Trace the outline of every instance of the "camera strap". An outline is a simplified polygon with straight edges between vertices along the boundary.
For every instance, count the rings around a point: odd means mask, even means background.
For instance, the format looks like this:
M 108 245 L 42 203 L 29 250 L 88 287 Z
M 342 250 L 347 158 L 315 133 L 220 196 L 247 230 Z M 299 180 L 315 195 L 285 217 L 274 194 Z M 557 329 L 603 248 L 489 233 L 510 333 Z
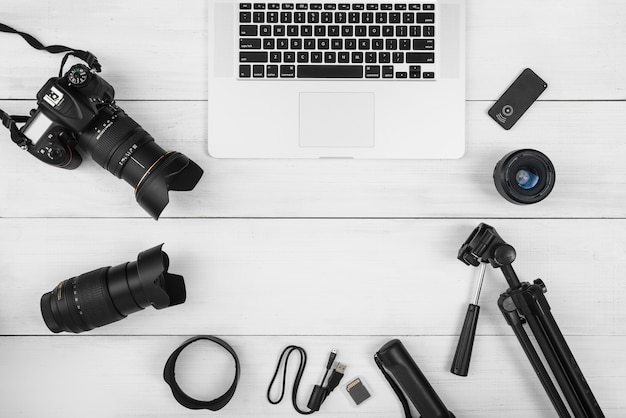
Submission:
M 188 409 L 205 409 L 213 411 L 218 411 L 228 404 L 235 392 L 239 380 L 240 372 L 240 365 L 239 360 L 233 348 L 227 343 L 219 338 L 212 336 L 196 336 L 185 341 L 171 354 L 166 363 L 163 373 L 164 380 L 170 387 L 173 395 L 177 402 Z M 215 399 L 210 401 L 202 401 L 194 399 L 184 393 L 176 381 L 175 376 L 175 365 L 179 355 L 187 346 L 199 340 L 206 340 L 214 342 L 224 348 L 233 358 L 235 362 L 235 375 L 234 380 L 227 392 Z
M 61 63 L 59 74 L 60 78 L 63 72 L 63 68 L 69 56 L 75 56 L 88 64 L 88 66 L 97 72 L 101 72 L 101 66 L 98 61 L 96 56 L 90 52 L 76 49 L 61 45 L 57 45 L 45 46 L 39 41 L 31 35 L 27 33 L 19 31 L 7 25 L 0 23 L 0 32 L 11 33 L 19 35 L 34 48 L 38 50 L 43 50 L 52 53 L 66 53 Z M 22 148 L 27 149 L 31 142 L 19 129 L 16 124 L 19 123 L 24 123 L 30 118 L 27 116 L 20 116 L 10 115 L 0 109 L 0 119 L 2 123 L 10 132 L 12 141 Z
M 96 56 L 90 52 L 76 49 L 61 45 L 57 45 L 45 46 L 39 41 L 31 35 L 27 33 L 19 31 L 7 25 L 0 23 L 0 32 L 12 33 L 20 35 L 25 40 L 34 48 L 38 50 L 44 50 L 50 53 L 61 53 L 65 52 L 67 53 L 63 59 L 59 76 L 62 76 L 63 67 L 69 55 L 75 56 L 87 63 L 89 67 L 94 69 L 97 73 L 101 71 L 101 66 L 98 61 Z

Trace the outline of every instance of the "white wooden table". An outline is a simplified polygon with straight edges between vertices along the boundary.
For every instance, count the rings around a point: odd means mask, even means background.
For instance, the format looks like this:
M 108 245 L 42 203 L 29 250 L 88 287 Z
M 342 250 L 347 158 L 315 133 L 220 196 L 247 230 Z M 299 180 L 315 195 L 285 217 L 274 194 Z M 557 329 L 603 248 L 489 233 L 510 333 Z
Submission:
M 492 224 L 519 253 L 514 265 L 522 280 L 544 278 L 555 317 L 607 417 L 626 417 L 626 2 L 615 0 L 601 2 L 577 0 L 507 2 L 494 0 L 473 0 L 467 7 L 467 153 L 456 161 L 369 161 L 213 160 L 206 152 L 207 46 L 206 2 L 202 1 L 6 1 L 1 6 L 0 21 L 35 35 L 45 44 L 63 44 L 94 51 L 104 66 L 103 77 L 115 87 L 119 104 L 166 148 L 183 152 L 203 167 L 206 174 L 192 193 L 174 193 L 161 221 L 152 221 L 135 202 L 132 190 L 88 159 L 74 172 L 47 167 L 13 145 L 4 130 L 0 144 L 0 256 L 2 271 L 0 314 L 0 417 L 88 417 L 297 416 L 287 399 L 272 407 L 264 397 L 279 354 L 287 344 L 303 345 L 310 357 L 301 388 L 301 406 L 320 377 L 330 348 L 336 348 L 348 367 L 345 377 L 362 376 L 373 389 L 373 398 L 358 408 L 337 392 L 324 404 L 319 417 L 401 417 L 401 406 L 371 359 L 374 352 L 389 339 L 399 336 L 448 407 L 459 417 L 556 417 L 555 412 L 495 302 L 507 285 L 499 271 L 488 269 L 481 301 L 482 310 L 469 378 L 460 378 L 448 372 L 476 272 L 455 259 L 459 246 L 481 220 Z M 50 333 L 40 317 L 39 298 L 61 281 L 96 268 L 133 260 L 137 253 L 162 242 L 171 259 L 171 271 L 185 276 L 189 297 L 184 305 L 159 311 L 149 308 L 117 323 L 76 336 Z M 242 362 L 241 382 L 231 403 L 217 414 L 187 410 L 176 403 L 160 374 L 168 355 L 189 336 L 215 334 L 232 343 Z M 0 108 L 19 115 L 35 106 L 34 95 L 58 71 L 60 57 L 33 50 L 17 35 L 0 34 Z M 545 152 L 556 165 L 556 189 L 543 203 L 515 207 L 497 195 L 491 177 L 494 165 L 507 151 L 531 147 Z M 550 86 L 512 131 L 503 131 L 485 113 L 492 103 L 524 67 L 532 67 Z M 179 374 L 191 395 L 208 397 L 228 387 L 230 371 L 226 355 L 209 346 L 195 348 L 181 364 Z

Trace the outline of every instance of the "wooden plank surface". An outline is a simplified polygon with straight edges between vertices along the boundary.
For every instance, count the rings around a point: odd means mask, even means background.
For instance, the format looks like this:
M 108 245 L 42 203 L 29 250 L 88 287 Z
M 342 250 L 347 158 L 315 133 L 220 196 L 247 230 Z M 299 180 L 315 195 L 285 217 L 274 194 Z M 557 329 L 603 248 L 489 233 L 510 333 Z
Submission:
M 3 5 L 0 21 L 37 36 L 43 42 L 93 50 L 104 65 L 102 76 L 115 87 L 119 104 L 166 148 L 182 152 L 201 165 L 206 173 L 194 192 L 173 194 L 160 222 L 153 222 L 136 203 L 130 187 L 87 159 L 79 169 L 70 172 L 43 165 L 11 143 L 5 131 L 0 142 L 0 259 L 4 269 L 0 321 L 0 417 L 191 417 L 205 414 L 184 409 L 175 402 L 161 376 L 166 357 L 191 334 L 218 334 L 234 346 L 242 362 L 242 378 L 232 402 L 215 416 L 236 417 L 297 416 L 286 398 L 280 406 L 269 405 L 264 396 L 281 349 L 290 343 L 305 346 L 310 360 L 302 384 L 300 404 L 305 405 L 312 386 L 319 380 L 328 351 L 335 347 L 348 366 L 346 378 L 361 375 L 373 389 L 373 399 L 356 409 L 338 392 L 328 399 L 318 416 L 402 417 L 400 405 L 372 362 L 372 354 L 390 338 L 400 337 L 446 404 L 460 418 L 547 418 L 557 416 L 494 301 L 506 286 L 500 271 L 488 269 L 481 301 L 481 315 L 469 378 L 457 378 L 448 371 L 476 271 L 455 260 L 458 247 L 480 221 L 491 223 L 518 252 L 515 269 L 523 280 L 544 279 L 553 312 L 607 418 L 626 416 L 626 324 L 626 167 L 626 71 L 626 2 L 615 0 L 600 2 L 570 0 L 510 2 L 478 0 L 467 3 L 467 153 L 457 161 L 370 161 L 214 160 L 206 154 L 207 44 L 206 3 L 201 0 L 174 2 L 141 0 L 96 2 L 26 0 Z M 133 260 L 137 253 L 162 242 L 171 259 L 171 271 L 185 276 L 189 298 L 185 304 L 159 311 L 149 308 L 114 324 L 78 336 L 50 334 L 39 312 L 39 298 L 61 281 L 96 268 Z M 0 34 L 0 108 L 21 115 L 33 107 L 35 94 L 48 78 L 57 74 L 60 57 L 36 51 L 15 35 Z M 507 151 L 533 147 L 546 153 L 554 162 L 558 179 L 553 194 L 539 205 L 514 206 L 497 195 L 491 178 L 494 165 Z M 485 113 L 523 67 L 531 67 L 549 83 L 548 89 L 512 131 L 503 131 Z M 222 352 L 202 346 L 188 354 L 177 374 L 191 395 L 218 396 L 232 376 Z
M 528 218 L 548 217 L 585 218 L 592 217 L 621 218 L 626 215 L 626 144 L 623 137 L 626 130 L 626 102 L 544 102 L 535 104 L 513 130 L 505 131 L 485 114 L 491 103 L 473 102 L 467 104 L 467 149 L 464 159 L 443 161 L 391 160 L 234 160 L 212 159 L 206 151 L 206 104 L 202 102 L 120 102 L 121 106 L 153 135 L 161 146 L 184 153 L 204 168 L 205 174 L 194 191 L 187 193 L 170 193 L 171 204 L 163 212 L 163 217 L 505 217 Z M 0 165 L 6 171 L 1 180 L 6 185 L 0 189 L 0 216 L 19 217 L 146 217 L 145 212 L 136 204 L 130 185 L 112 176 L 86 156 L 82 166 L 70 172 L 43 164 L 7 140 L 0 142 Z M 517 206 L 502 199 L 494 187 L 492 176 L 495 165 L 507 152 L 522 148 L 533 148 L 544 152 L 554 163 L 557 177 L 555 189 L 549 198 L 536 205 Z M 3 101 L 0 106 L 14 112 L 28 110 L 31 103 Z
M 626 100 L 624 89 L 623 53 L 626 48 L 626 7 L 621 0 L 606 0 L 601 3 L 585 0 L 555 0 L 551 1 L 531 0 L 515 3 L 492 0 L 479 0 L 467 4 L 467 98 L 471 100 L 495 100 L 525 67 L 533 67 L 550 85 L 542 100 Z M 171 2 L 144 0 L 107 2 L 107 8 L 96 2 L 23 0 L 19 5 L 3 8 L 2 21 L 33 34 L 47 45 L 58 43 L 92 51 L 98 56 L 105 69 L 104 76 L 115 88 L 120 99 L 206 100 L 207 9 L 204 0 Z M 0 63 L 0 98 L 31 99 L 47 79 L 58 72 L 58 58 L 33 50 L 17 36 L 2 34 L 3 51 L 12 51 Z
M 10 417 L 38 417 L 89 416 L 95 418 L 148 417 L 189 417 L 206 416 L 207 411 L 189 411 L 177 404 L 162 377 L 162 371 L 168 357 L 187 337 L 182 336 L 134 337 L 46 337 L 0 338 L 0 349 L 5 377 L 0 382 L 1 411 L 10 411 Z M 280 352 L 287 344 L 297 344 L 307 349 L 308 359 L 299 393 L 299 405 L 304 408 L 313 387 L 321 379 L 329 349 L 338 348 L 338 359 L 347 363 L 345 382 L 356 376 L 363 378 L 372 388 L 372 398 L 358 407 L 352 406 L 337 387 L 316 415 L 329 418 L 362 417 L 403 417 L 401 405 L 373 362 L 373 354 L 390 338 L 382 336 L 360 337 L 312 337 L 222 336 L 237 352 L 241 361 L 241 379 L 231 403 L 213 415 L 223 417 L 298 417 L 290 402 L 291 390 L 297 362 L 296 355 L 289 363 L 288 391 L 283 402 L 274 407 L 264 398 Z M 476 341 L 470 377 L 462 378 L 448 372 L 456 337 L 406 336 L 400 339 L 447 406 L 458 417 L 481 418 L 552 418 L 556 415 L 514 337 L 480 336 Z M 607 417 L 622 417 L 625 405 L 623 394 L 626 377 L 614 370 L 623 364 L 625 337 L 571 337 L 567 340 L 576 354 L 577 360 Z M 194 396 L 206 399 L 217 397 L 226 390 L 232 381 L 233 373 L 227 355 L 208 344 L 190 348 L 180 358 L 181 368 L 177 374 L 180 384 Z M 602 355 L 598 355 L 598 347 L 602 347 Z
M 183 305 L 160 311 L 149 309 L 89 334 L 158 335 L 202 333 L 205 326 L 218 334 L 255 335 L 456 335 L 472 292 L 476 270 L 456 260 L 457 251 L 480 221 L 471 219 L 455 220 L 248 220 L 174 219 L 170 220 L 48 219 L 0 219 L 3 240 L 0 253 L 5 261 L 4 276 L 14 291 L 0 306 L 0 335 L 48 334 L 39 312 L 40 295 L 53 289 L 61 281 L 98 268 L 136 260 L 138 253 L 163 242 L 171 262 L 171 271 L 186 277 L 188 301 Z M 626 270 L 626 220 L 488 220 L 519 254 L 514 266 L 522 280 L 531 281 L 540 276 L 548 285 L 548 298 L 565 335 L 626 335 L 626 325 L 617 318 L 626 317 L 626 284 L 622 281 Z M 482 317 L 478 332 L 484 335 L 509 335 L 509 330 L 496 305 L 497 297 L 508 288 L 500 270 L 489 269 L 484 288 Z

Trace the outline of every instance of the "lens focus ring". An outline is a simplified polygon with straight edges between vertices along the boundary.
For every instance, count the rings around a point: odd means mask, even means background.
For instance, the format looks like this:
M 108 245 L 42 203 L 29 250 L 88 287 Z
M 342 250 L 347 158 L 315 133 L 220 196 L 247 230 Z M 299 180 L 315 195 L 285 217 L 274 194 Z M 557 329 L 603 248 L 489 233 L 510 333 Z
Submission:
M 115 309 L 108 291 L 107 286 L 106 279 L 109 268 L 105 267 L 84 274 L 79 277 L 74 287 L 72 296 L 79 314 L 83 319 L 89 330 L 124 318 Z

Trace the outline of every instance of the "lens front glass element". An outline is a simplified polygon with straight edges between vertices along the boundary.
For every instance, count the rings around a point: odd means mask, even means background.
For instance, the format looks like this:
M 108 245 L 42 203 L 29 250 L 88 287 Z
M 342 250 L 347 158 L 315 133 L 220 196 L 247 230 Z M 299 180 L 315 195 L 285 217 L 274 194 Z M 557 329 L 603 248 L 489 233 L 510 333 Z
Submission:
M 517 181 L 517 185 L 521 188 L 527 190 L 531 189 L 536 186 L 539 181 L 539 175 L 533 170 L 529 168 L 525 168 L 517 171 L 515 177 Z

